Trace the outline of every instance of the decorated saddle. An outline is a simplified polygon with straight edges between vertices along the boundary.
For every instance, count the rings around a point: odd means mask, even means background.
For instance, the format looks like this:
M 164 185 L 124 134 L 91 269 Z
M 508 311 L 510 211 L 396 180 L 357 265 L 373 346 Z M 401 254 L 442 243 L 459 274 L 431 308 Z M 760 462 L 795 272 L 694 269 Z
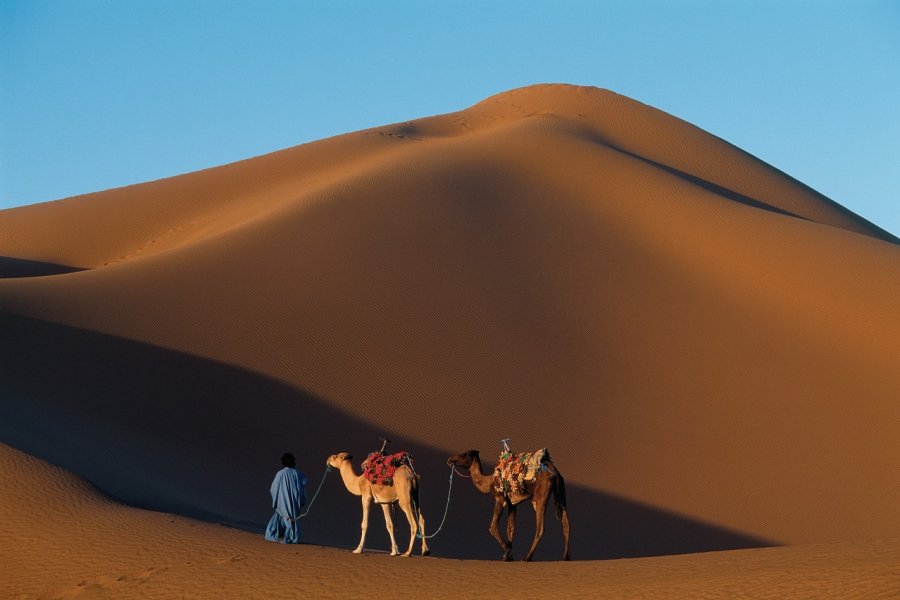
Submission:
M 497 466 L 494 472 L 493 487 L 495 491 L 508 495 L 521 496 L 526 495 L 525 482 L 534 480 L 538 472 L 547 468 L 546 463 L 551 459 L 546 447 L 535 452 L 529 453 L 515 453 L 508 451 L 502 452 Z
M 411 466 L 411 457 L 406 451 L 401 451 L 393 454 L 386 454 L 382 452 L 376 452 L 370 453 L 361 465 L 364 477 L 373 484 L 392 486 L 394 473 L 399 466 L 407 465 Z

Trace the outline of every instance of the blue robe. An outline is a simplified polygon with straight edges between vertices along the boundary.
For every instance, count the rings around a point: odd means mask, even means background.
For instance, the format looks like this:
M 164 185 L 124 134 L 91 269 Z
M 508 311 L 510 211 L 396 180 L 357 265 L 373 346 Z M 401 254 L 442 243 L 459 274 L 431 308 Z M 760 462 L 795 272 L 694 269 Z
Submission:
M 265 533 L 265 539 L 271 541 L 282 541 L 286 543 L 299 543 L 301 535 L 299 516 L 306 501 L 305 487 L 307 480 L 306 476 L 298 472 L 295 468 L 285 467 L 277 473 L 271 485 L 271 493 L 273 505 L 275 512 L 268 523 Z

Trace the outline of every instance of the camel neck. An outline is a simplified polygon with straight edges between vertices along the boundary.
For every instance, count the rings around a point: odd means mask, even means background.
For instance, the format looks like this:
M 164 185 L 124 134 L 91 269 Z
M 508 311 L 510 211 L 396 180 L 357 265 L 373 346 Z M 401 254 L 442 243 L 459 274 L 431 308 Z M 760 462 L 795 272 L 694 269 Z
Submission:
M 483 473 L 480 459 L 475 459 L 470 466 L 470 472 L 473 483 L 478 490 L 483 493 L 490 493 L 492 485 L 492 476 Z
M 353 472 L 353 468 L 349 460 L 343 462 L 339 470 L 344 484 L 348 491 L 353 494 L 358 496 L 362 495 L 360 488 L 359 482 L 361 475 L 358 475 Z

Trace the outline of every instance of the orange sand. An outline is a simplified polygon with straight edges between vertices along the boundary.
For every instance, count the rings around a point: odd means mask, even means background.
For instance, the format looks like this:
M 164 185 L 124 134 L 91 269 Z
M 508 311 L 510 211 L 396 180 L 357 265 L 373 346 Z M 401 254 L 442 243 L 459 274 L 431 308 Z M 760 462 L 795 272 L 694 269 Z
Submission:
M 417 457 L 429 526 L 440 521 L 447 487 L 446 455 L 478 447 L 490 464 L 505 436 L 520 450 L 547 446 L 568 481 L 574 559 L 606 559 L 790 544 L 805 546 L 636 560 L 518 566 L 465 562 L 479 576 L 468 581 L 458 562 L 421 558 L 396 566 L 385 557 L 356 558 L 329 548 L 269 546 L 250 534 L 109 504 L 74 480 L 47 489 L 34 461 L 16 454 L 7 459 L 26 496 L 44 491 L 80 498 L 74 527 L 46 568 L 46 543 L 24 536 L 34 521 L 4 496 L 4 529 L 21 528 L 19 542 L 2 548 L 15 594 L 77 584 L 79 576 L 104 585 L 145 580 L 161 593 L 196 580 L 199 594 L 226 572 L 241 596 L 289 565 L 320 564 L 337 575 L 361 563 L 420 571 L 426 588 L 493 580 L 514 573 L 588 590 L 602 584 L 620 596 L 652 594 L 654 590 L 754 590 L 735 565 L 758 570 L 773 589 L 807 573 L 833 572 L 833 585 L 864 585 L 862 566 L 897 560 L 900 506 L 900 246 L 898 240 L 788 176 L 700 129 L 627 98 L 595 89 L 547 84 L 499 94 L 463 111 L 359 132 L 184 176 L 0 212 L 0 333 L 3 337 L 0 440 L 70 470 L 127 503 L 254 529 L 268 518 L 267 489 L 281 451 L 293 450 L 315 486 L 327 455 L 345 449 L 362 457 L 384 433 Z M 437 557 L 496 558 L 501 552 L 485 531 L 491 502 L 458 480 L 446 530 L 432 544 Z M 334 478 L 323 487 L 322 508 L 304 526 L 309 543 L 349 548 L 358 541 L 358 504 Z M 326 594 L 347 595 L 357 574 L 330 583 L 299 568 L 296 577 Z M 556 559 L 562 548 L 554 521 L 536 558 Z M 113 526 L 144 532 L 146 551 L 118 538 Z M 517 549 L 521 555 L 531 514 L 523 509 Z M 206 580 L 183 563 L 212 566 Z M 111 531 L 86 525 L 108 520 Z M 872 565 L 872 586 L 884 584 Z M 239 554 L 248 561 L 215 563 Z M 370 532 L 373 548 L 387 543 Z
M 384 554 L 354 555 L 345 550 L 311 545 L 289 546 L 264 542 L 260 536 L 163 513 L 146 512 L 114 503 L 75 476 L 4 446 L 0 446 L 0 471 L 6 484 L 0 494 L 0 524 L 4 532 L 0 553 L 5 572 L 0 579 L 0 596 L 7 598 L 218 598 L 371 598 L 387 592 L 385 585 L 401 585 L 405 596 L 445 598 L 450 590 L 459 598 L 788 598 L 895 598 L 900 591 L 900 539 L 734 551 L 626 560 L 526 563 L 390 557 Z

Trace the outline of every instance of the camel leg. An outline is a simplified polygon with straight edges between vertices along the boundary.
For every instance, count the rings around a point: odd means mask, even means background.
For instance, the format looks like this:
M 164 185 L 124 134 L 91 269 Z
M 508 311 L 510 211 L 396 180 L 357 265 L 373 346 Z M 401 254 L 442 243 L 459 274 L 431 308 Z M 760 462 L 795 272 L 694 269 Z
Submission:
M 517 505 L 510 504 L 508 508 L 507 525 L 507 539 L 511 549 L 512 546 L 516 527 L 516 513 Z
M 544 526 L 544 517 L 547 504 L 549 500 L 549 491 L 539 497 L 534 497 L 532 503 L 536 517 L 536 523 L 534 540 L 528 553 L 523 561 L 531 561 L 540 540 L 543 534 Z
M 352 552 L 359 554 L 363 552 L 364 543 L 366 535 L 368 522 L 369 510 L 371 499 L 369 495 L 364 493 L 361 498 L 362 504 L 361 538 L 358 547 Z
M 411 555 L 418 530 L 418 526 L 416 522 L 410 502 L 407 500 L 406 502 L 400 501 L 400 506 L 407 519 L 410 529 L 410 539 L 408 549 L 402 556 L 407 557 Z
M 561 521 L 564 535 L 564 549 L 563 560 L 570 561 L 570 546 L 569 535 L 570 527 L 566 504 L 566 500 L 565 481 L 562 475 L 556 472 L 556 476 L 553 481 L 552 490 L 556 504 L 557 516 Z
M 425 529 L 425 521 L 419 502 L 418 487 L 416 486 L 411 489 L 410 498 L 412 505 L 414 518 L 417 518 L 418 526 L 418 533 L 421 535 L 422 545 L 421 551 L 423 556 L 428 556 L 430 553 L 430 549 L 428 548 Z
M 393 520 L 390 511 L 390 504 L 381 504 L 382 509 L 384 514 L 385 524 L 391 543 L 391 556 L 395 556 L 399 554 L 398 547 L 394 535 Z
M 420 532 L 422 541 L 422 546 L 421 550 L 422 556 L 426 556 L 430 555 L 430 550 L 427 544 L 425 529 L 425 522 L 424 517 L 420 508 L 418 511 L 418 523 L 419 527 L 418 531 Z
M 490 534 L 495 538 L 504 550 L 503 560 L 508 561 L 512 560 L 511 547 L 502 537 L 499 530 L 498 523 L 503 510 L 503 498 L 498 495 L 495 499 L 495 505 L 489 529 Z

